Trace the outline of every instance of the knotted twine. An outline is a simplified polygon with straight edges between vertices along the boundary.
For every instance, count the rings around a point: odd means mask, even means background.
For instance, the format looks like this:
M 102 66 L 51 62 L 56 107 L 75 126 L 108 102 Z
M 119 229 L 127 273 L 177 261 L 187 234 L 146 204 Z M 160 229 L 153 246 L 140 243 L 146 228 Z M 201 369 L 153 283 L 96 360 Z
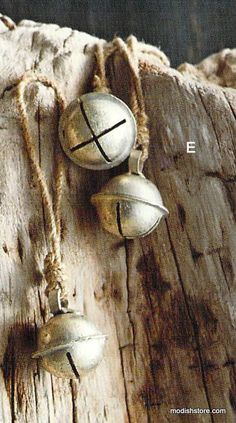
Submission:
M 31 167 L 32 173 L 36 180 L 40 189 L 49 229 L 49 240 L 48 238 L 49 250 L 44 261 L 44 275 L 47 283 L 46 294 L 57 287 L 61 289 L 61 296 L 62 300 L 66 301 L 65 278 L 62 267 L 60 241 L 61 243 L 61 203 L 64 175 L 64 162 L 61 150 L 58 149 L 55 159 L 56 168 L 55 181 L 54 204 L 51 198 L 45 176 L 41 168 L 37 157 L 35 145 L 29 127 L 27 110 L 24 98 L 25 89 L 31 82 L 39 82 L 54 89 L 61 113 L 65 110 L 66 104 L 65 99 L 63 95 L 56 84 L 45 77 L 26 73 L 21 79 L 17 85 L 16 96 L 17 104 L 19 111 L 19 118 L 23 136 Z
M 20 79 L 17 84 L 16 91 L 16 100 L 19 113 L 19 117 L 22 133 L 31 167 L 32 173 L 36 180 L 39 186 L 48 223 L 49 231 L 48 245 L 49 249 L 44 261 L 44 276 L 47 283 L 46 294 L 48 295 L 50 291 L 57 288 L 61 288 L 61 300 L 66 303 L 67 297 L 65 286 L 65 276 L 62 265 L 61 250 L 60 246 L 61 242 L 61 203 L 65 171 L 63 153 L 59 147 L 55 159 L 56 168 L 55 179 L 54 202 L 51 197 L 45 176 L 41 168 L 39 161 L 37 157 L 35 145 L 29 127 L 28 114 L 24 96 L 26 88 L 31 82 L 38 82 L 54 90 L 61 114 L 62 114 L 66 107 L 66 102 L 64 97 L 56 83 L 45 77 L 31 73 L 26 73 Z M 137 40 L 134 36 L 130 36 L 125 43 L 121 38 L 117 37 L 110 43 L 98 42 L 95 47 L 96 67 L 96 71 L 93 80 L 93 86 L 95 91 L 104 92 L 109 93 L 111 91 L 106 77 L 106 65 L 109 58 L 113 55 L 117 54 L 122 57 L 129 67 L 130 77 L 130 101 L 131 109 L 135 117 L 137 125 L 137 140 L 134 148 L 141 148 L 142 152 L 142 161 L 144 162 L 148 156 L 149 139 L 148 120 L 145 110 L 145 104 L 139 71 L 139 64 L 138 53 L 140 49 Z M 161 53 L 155 47 L 142 45 L 142 51 L 146 53 L 155 55 L 162 60 Z

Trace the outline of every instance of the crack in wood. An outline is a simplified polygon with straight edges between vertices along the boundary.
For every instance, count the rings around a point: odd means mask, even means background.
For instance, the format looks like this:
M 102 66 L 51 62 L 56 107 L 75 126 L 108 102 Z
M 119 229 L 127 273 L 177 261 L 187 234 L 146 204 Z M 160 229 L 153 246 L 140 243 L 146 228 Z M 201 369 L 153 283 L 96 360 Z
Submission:
M 11 414 L 11 423 L 14 423 L 16 420 L 16 409 L 15 404 L 16 400 L 15 396 L 16 382 L 16 359 L 15 342 L 15 338 L 12 332 L 8 335 L 8 343 L 3 359 L 3 376 L 5 385 L 9 398 Z
M 37 293 L 39 304 L 40 315 L 41 315 L 43 322 L 44 323 L 46 322 L 47 312 L 46 308 L 44 307 L 43 306 L 41 297 L 40 293 L 40 289 L 38 286 Z
M 73 37 L 73 34 L 74 32 L 71 28 L 70 33 L 63 41 L 63 49 L 65 49 L 67 42 L 68 44 L 69 39 Z
M 4 253 L 6 253 L 9 257 L 9 251 L 7 246 L 5 242 L 4 242 L 2 246 Z
M 127 299 L 127 308 L 126 310 L 130 324 L 130 325 L 132 332 L 132 340 L 133 350 L 135 361 L 136 359 L 136 342 L 135 327 L 134 323 L 132 319 L 132 314 L 130 310 L 130 291 L 129 282 L 130 276 L 129 257 L 129 246 L 132 241 L 128 241 L 126 238 L 124 241 L 125 252 L 126 272 L 126 279 Z
M 228 290 L 230 294 L 230 287 L 227 277 L 224 267 L 224 264 L 221 256 L 219 252 L 218 254 L 219 260 L 222 270 L 222 271 L 226 285 L 228 289 Z
M 222 91 L 224 95 L 226 101 L 232 114 L 234 119 L 236 120 L 236 113 L 233 108 L 230 101 L 227 96 L 225 92 L 226 91 Z
M 228 359 L 223 365 L 223 367 L 234 366 L 236 365 L 236 360 L 232 359 Z
M 153 383 L 153 391 L 155 396 L 155 400 L 148 401 L 151 403 L 156 404 L 162 404 L 157 400 L 159 392 L 159 387 L 157 384 L 154 371 L 153 370 L 153 353 L 152 351 L 154 346 L 150 338 L 149 333 L 148 325 L 146 323 L 146 333 L 148 349 L 148 353 L 150 358 L 150 372 Z M 153 305 L 149 287 L 145 279 L 144 284 L 146 293 L 148 302 L 149 302 L 151 314 L 151 318 L 155 326 L 155 308 Z M 143 245 L 143 240 L 139 239 L 142 252 L 142 258 L 145 265 L 145 278 L 149 278 L 149 270 L 150 266 L 147 260 Z M 150 412 L 150 407 L 146 405 L 147 414 L 148 422 L 152 423 Z M 142 396 L 145 398 L 149 398 L 147 393 L 145 390 L 145 392 Z M 146 402 L 145 400 L 145 404 L 147 404 Z M 150 255 L 149 253 L 148 258 Z
M 70 382 L 71 393 L 72 405 L 72 423 L 79 423 L 78 413 L 77 402 L 77 388 L 76 381 L 75 381 L 71 379 Z
M 105 420 L 108 421 L 107 418 L 107 414 L 106 405 L 104 405 L 103 410 L 103 415 Z
M 211 123 L 212 128 L 218 145 L 218 146 L 220 153 L 222 149 L 221 147 L 221 143 L 215 127 L 215 125 L 209 110 L 207 108 L 203 99 L 202 93 L 201 93 L 200 89 L 197 89 L 197 92 L 201 101 L 203 107 L 205 111 L 207 116 L 208 116 L 209 120 Z
M 50 384 L 52 396 L 52 400 L 54 413 L 56 412 L 56 404 L 55 393 L 55 389 L 53 381 L 53 377 L 51 373 L 50 375 Z
M 20 235 L 18 233 L 17 240 L 17 249 L 21 263 L 23 263 L 24 257 L 24 251 L 23 246 Z
M 134 344 L 133 343 L 129 343 L 124 345 L 119 346 L 120 351 L 121 350 L 126 348 L 130 348 L 128 347 L 133 348 L 134 348 Z
M 231 175 L 227 176 L 227 177 L 223 175 L 223 174 L 218 171 L 206 171 L 204 175 L 208 177 L 211 177 L 220 179 L 222 182 L 227 183 L 231 183 L 236 181 L 236 175 Z
M 36 382 L 36 377 L 38 377 L 38 375 L 39 374 L 35 373 L 33 375 L 33 389 L 35 401 L 36 411 L 38 411 L 38 396 Z
M 135 335 L 134 324 L 132 320 L 130 311 L 129 310 L 130 297 L 129 286 L 129 261 L 128 242 L 125 238 L 124 243 L 125 260 L 126 266 L 126 279 L 127 301 L 127 305 L 126 312 L 129 320 L 130 326 L 132 333 L 132 343 L 127 344 L 123 346 L 119 346 L 120 359 L 122 372 L 124 385 L 125 399 L 126 409 L 127 413 L 128 423 L 131 423 L 132 421 L 129 403 L 128 389 L 127 384 L 126 375 L 123 356 L 123 351 L 128 345 L 132 347 L 135 360 L 136 360 L 135 343 Z
M 198 330 L 198 326 L 196 321 L 192 316 L 191 310 L 188 301 L 180 269 L 177 257 L 171 237 L 169 228 L 167 220 L 166 222 L 165 220 L 169 240 L 171 249 L 179 279 L 181 287 L 186 308 L 188 316 L 192 326 L 192 329 L 196 343 L 197 347 L 197 351 L 200 365 L 201 376 L 207 402 L 210 409 L 212 409 L 211 402 L 209 394 L 208 389 L 206 378 L 204 370 L 204 362 L 201 349 Z M 212 414 L 211 413 L 210 417 L 212 423 L 216 422 Z
M 132 423 L 130 411 L 129 406 L 128 394 L 128 390 L 126 381 L 126 377 L 124 365 L 123 355 L 123 351 L 119 349 L 120 353 L 121 366 L 123 378 L 124 383 L 125 401 L 127 414 L 128 422 L 126 423 Z
M 180 223 L 182 227 L 182 229 L 184 228 L 186 221 L 186 213 L 183 206 L 181 204 L 177 203 L 177 209 L 180 222 Z
M 215 363 L 209 362 L 204 362 L 203 364 L 202 362 L 202 367 L 207 370 L 214 370 L 220 367 Z M 194 369 L 199 369 L 200 367 L 199 363 L 195 364 L 192 364 L 187 367 L 191 370 Z
M 225 192 L 229 206 L 230 206 L 230 210 L 231 210 L 234 221 L 236 222 L 236 196 L 234 195 L 234 191 L 235 185 L 234 181 L 229 181 L 233 183 L 231 184 L 226 184 L 225 182 L 224 186 Z M 235 180 L 236 182 L 236 177 Z

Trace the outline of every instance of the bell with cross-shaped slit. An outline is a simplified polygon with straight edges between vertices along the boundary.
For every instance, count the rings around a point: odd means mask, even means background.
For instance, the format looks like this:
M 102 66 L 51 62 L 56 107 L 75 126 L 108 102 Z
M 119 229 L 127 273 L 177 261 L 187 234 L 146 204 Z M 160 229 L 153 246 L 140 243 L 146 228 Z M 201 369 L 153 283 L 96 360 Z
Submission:
M 38 351 L 33 354 L 33 358 L 38 358 L 42 367 L 49 372 L 57 377 L 73 379 L 80 379 L 80 376 L 85 374 L 96 368 L 96 367 L 102 359 L 106 336 L 101 333 L 85 316 L 78 312 L 63 307 L 60 299 L 61 289 L 55 289 L 49 293 L 49 302 L 51 311 L 53 315 L 45 325 L 40 329 L 38 337 Z
M 138 237 L 143 237 L 151 233 L 157 226 L 160 222 L 162 218 L 168 214 L 168 210 L 164 206 L 160 193 L 156 186 L 150 181 L 143 176 L 142 172 L 141 151 L 133 150 L 130 156 L 129 163 L 129 172 L 112 178 L 102 189 L 99 193 L 95 194 L 91 197 L 91 201 L 96 207 L 102 226 L 111 233 L 118 236 L 130 239 Z
M 93 92 L 83 95 L 78 99 L 71 102 L 62 115 L 59 124 L 59 135 L 61 144 L 64 151 L 70 159 L 80 166 L 93 170 L 108 169 L 117 166 L 128 157 L 136 139 L 136 121 L 131 111 L 125 103 L 113 95 L 99 92 Z

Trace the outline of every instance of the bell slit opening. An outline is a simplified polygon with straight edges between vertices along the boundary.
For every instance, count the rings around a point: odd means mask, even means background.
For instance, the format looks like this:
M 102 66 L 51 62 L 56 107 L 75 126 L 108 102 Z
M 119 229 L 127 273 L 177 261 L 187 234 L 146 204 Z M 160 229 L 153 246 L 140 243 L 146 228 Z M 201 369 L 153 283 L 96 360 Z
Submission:
M 67 352 L 66 355 L 72 370 L 77 380 L 78 379 L 79 381 L 80 383 L 80 376 L 76 367 L 74 361 L 70 352 Z
M 116 206 L 116 212 L 117 222 L 118 230 L 121 236 L 124 237 L 123 230 L 122 231 L 121 216 L 121 205 L 119 201 Z
M 106 154 L 99 142 L 97 136 L 94 132 L 90 124 L 89 120 L 87 116 L 84 108 L 83 103 L 84 102 L 80 101 L 80 106 L 81 112 L 88 127 L 93 137 L 93 139 L 95 143 L 101 154 L 106 161 L 106 162 L 111 163 L 112 161 Z

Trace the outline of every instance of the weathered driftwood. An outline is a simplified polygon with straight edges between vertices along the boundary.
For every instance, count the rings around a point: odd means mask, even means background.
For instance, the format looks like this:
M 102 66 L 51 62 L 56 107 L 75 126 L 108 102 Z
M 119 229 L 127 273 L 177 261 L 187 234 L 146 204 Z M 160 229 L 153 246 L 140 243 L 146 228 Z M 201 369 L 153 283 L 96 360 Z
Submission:
M 42 279 L 42 264 L 46 249 L 44 212 L 39 194 L 31 175 L 19 125 L 14 96 L 14 81 L 26 71 L 32 69 L 56 80 L 69 101 L 89 89 L 94 61 L 90 47 L 97 39 L 67 28 L 24 21 L 15 27 L 6 17 L 0 21 L 0 146 L 0 204 L 1 244 L 0 255 L 1 277 L 0 283 L 1 379 L 0 422 L 110 423 L 187 422 L 234 422 L 236 410 L 235 361 L 236 339 L 235 333 L 236 321 L 236 231 L 235 218 L 236 94 L 233 88 L 236 83 L 236 52 L 230 49 L 209 58 L 196 67 L 184 64 L 177 72 L 145 53 L 140 54 L 143 82 L 152 138 L 150 156 L 145 172 L 159 187 L 171 216 L 150 236 L 141 240 L 122 242 L 104 232 L 99 226 L 95 212 L 89 202 L 90 194 L 96 192 L 111 175 L 122 170 L 97 173 L 80 169 L 66 159 L 67 175 L 63 208 L 63 253 L 72 305 L 83 310 L 109 337 L 103 362 L 94 373 L 83 379 L 81 383 L 60 380 L 39 369 L 30 354 L 35 348 L 36 329 L 49 317 Z M 29 87 L 27 97 L 31 128 L 38 146 L 40 161 L 50 182 L 52 174 L 53 145 L 57 142 L 58 113 L 53 91 L 38 84 Z M 226 408 L 226 416 L 208 415 L 175 416 L 170 414 L 170 409 L 183 407 Z M 121 63 L 115 62 L 110 69 L 114 90 L 125 98 L 128 73 Z M 186 141 L 196 141 L 196 154 L 186 154 Z

